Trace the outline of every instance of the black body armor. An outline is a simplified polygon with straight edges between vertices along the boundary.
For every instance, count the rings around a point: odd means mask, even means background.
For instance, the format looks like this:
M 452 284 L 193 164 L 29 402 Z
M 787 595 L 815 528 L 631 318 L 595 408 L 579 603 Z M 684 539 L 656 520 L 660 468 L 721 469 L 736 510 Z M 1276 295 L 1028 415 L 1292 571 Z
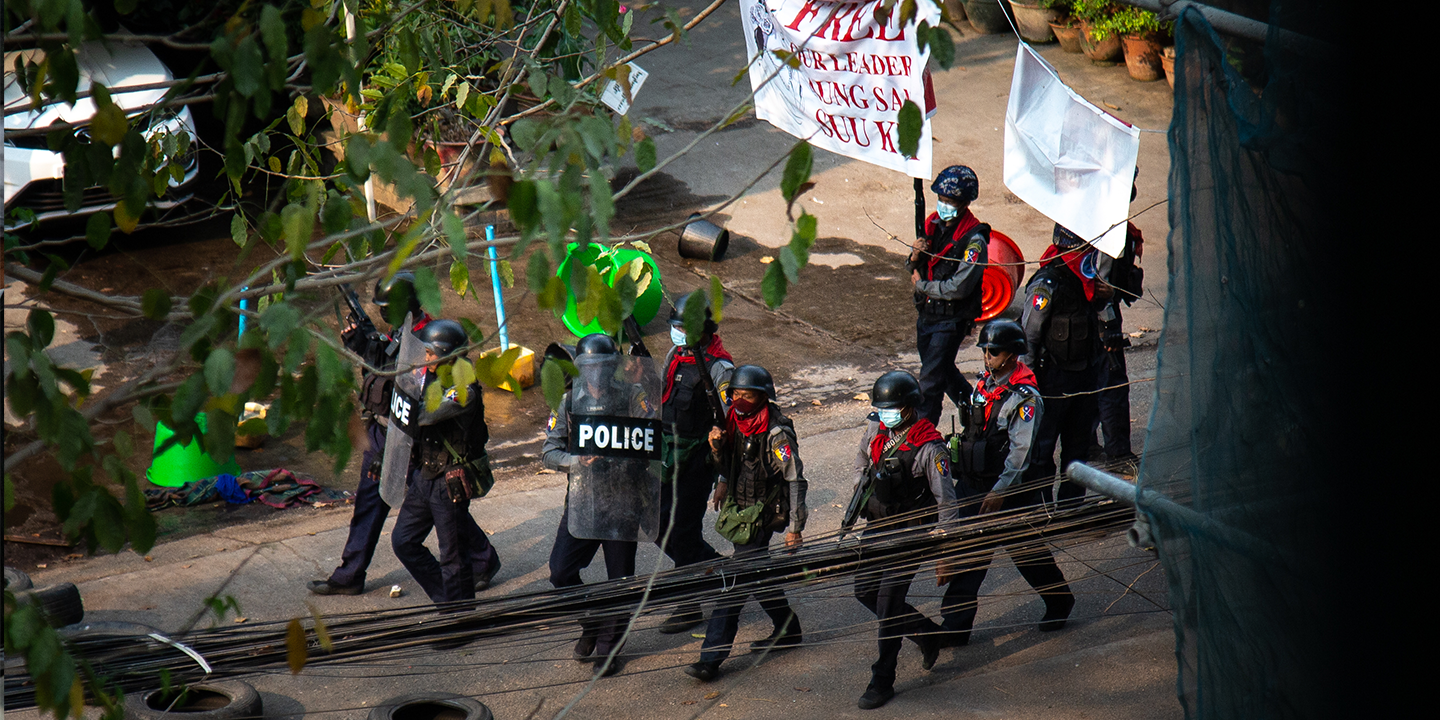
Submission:
M 1081 371 L 1091 366 L 1100 354 L 1100 337 L 1094 310 L 1085 296 L 1082 283 L 1061 259 L 1054 259 L 1035 274 L 1031 282 L 1050 280 L 1053 284 L 1052 308 L 1047 316 L 1040 359 L 1048 366 L 1068 371 Z

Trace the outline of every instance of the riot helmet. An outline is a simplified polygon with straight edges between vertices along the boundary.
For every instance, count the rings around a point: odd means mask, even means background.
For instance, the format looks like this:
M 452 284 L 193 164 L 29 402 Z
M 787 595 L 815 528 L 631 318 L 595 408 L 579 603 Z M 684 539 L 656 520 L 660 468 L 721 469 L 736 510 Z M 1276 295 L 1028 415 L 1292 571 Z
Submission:
M 377 280 L 372 295 L 372 302 L 382 310 L 382 314 L 385 318 L 390 319 L 390 304 L 392 297 L 396 299 L 405 298 L 407 302 L 405 308 L 414 318 L 419 318 L 422 311 L 414 285 L 415 275 L 409 271 L 401 271 L 388 278 L 382 277 Z M 403 321 L 403 312 L 397 320 Z
M 698 292 L 692 292 L 678 297 L 675 301 L 669 317 L 669 322 L 672 328 L 672 341 L 679 340 L 684 334 L 683 316 L 686 305 L 693 297 L 697 302 L 706 300 L 705 294 Z M 705 306 L 703 332 L 704 336 L 710 336 L 718 329 L 718 325 L 714 322 L 712 312 L 707 302 Z M 704 338 L 686 338 L 684 344 L 693 345 Z M 674 331 L 678 328 L 679 334 Z M 675 345 L 681 345 L 677 341 Z
M 871 398 L 872 406 L 881 409 L 913 408 L 919 405 L 922 399 L 921 387 L 915 377 L 908 372 L 896 370 L 884 374 L 877 379 L 872 389 Z
M 762 392 L 771 400 L 775 400 L 776 394 L 772 376 L 766 369 L 757 365 L 742 365 L 734 369 L 730 385 L 731 392 L 738 390 L 752 390 Z
M 573 364 L 576 354 L 576 346 L 551 342 L 545 349 L 541 364 L 542 371 L 545 363 L 556 361 L 563 361 Z M 573 381 L 570 373 L 563 373 L 566 390 L 571 390 Z
M 584 337 L 576 344 L 574 360 L 580 379 L 594 392 L 608 388 L 620 364 L 621 357 L 619 348 L 614 339 L 605 333 L 594 333 Z
M 441 357 L 449 355 L 458 349 L 467 345 L 469 341 L 468 337 L 460 323 L 453 320 L 443 319 L 430 321 L 415 334 L 426 349 Z
M 931 191 L 938 195 L 954 198 L 968 204 L 978 198 L 978 179 L 975 173 L 971 168 L 961 165 L 956 165 L 945 168 L 936 178 L 931 185 Z
M 1052 244 L 1063 249 L 1072 249 L 1086 244 L 1085 240 L 1067 228 L 1057 223 L 1055 224 L 1052 236 Z
M 1011 320 L 1003 319 L 996 319 L 985 324 L 980 331 L 976 345 L 981 348 L 1010 352 L 1018 356 L 1024 355 L 1027 351 L 1027 343 L 1024 331 L 1019 324 Z

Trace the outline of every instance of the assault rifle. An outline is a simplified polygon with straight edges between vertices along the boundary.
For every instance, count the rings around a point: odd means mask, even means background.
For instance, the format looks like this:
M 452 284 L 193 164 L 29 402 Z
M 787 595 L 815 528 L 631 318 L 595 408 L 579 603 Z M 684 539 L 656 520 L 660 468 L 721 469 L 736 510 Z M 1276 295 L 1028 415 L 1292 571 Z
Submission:
M 363 336 L 367 337 L 372 333 L 378 333 L 376 326 L 363 308 L 357 294 L 348 283 L 341 283 L 338 288 L 349 309 L 348 319 L 354 323 L 358 332 Z

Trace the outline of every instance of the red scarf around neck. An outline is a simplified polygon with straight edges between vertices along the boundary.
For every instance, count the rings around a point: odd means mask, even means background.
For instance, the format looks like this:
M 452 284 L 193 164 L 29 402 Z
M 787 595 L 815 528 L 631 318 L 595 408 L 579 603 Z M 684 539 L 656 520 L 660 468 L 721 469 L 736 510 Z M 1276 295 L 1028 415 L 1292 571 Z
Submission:
M 922 417 L 915 420 L 907 430 L 905 438 L 900 445 L 898 451 L 903 452 L 920 446 L 930 441 L 944 440 L 931 421 Z M 877 434 L 870 444 L 870 455 L 872 464 L 879 462 L 886 445 L 890 442 L 891 436 L 889 429 L 882 424 Z
M 1053 244 L 1044 251 L 1040 260 L 1042 266 L 1050 260 L 1058 256 L 1063 256 L 1063 262 L 1081 282 L 1087 301 L 1093 300 L 1095 289 L 1095 280 L 1084 275 L 1081 270 L 1081 265 L 1089 246 L 1080 246 L 1075 248 L 1063 249 Z
M 1034 387 L 1038 386 L 1034 373 L 1022 362 L 1017 362 L 1017 365 L 1004 383 L 992 389 L 988 387 L 989 372 L 984 375 L 975 390 L 986 398 L 985 411 L 985 423 L 988 428 L 990 424 L 992 413 L 1005 394 L 1011 390 L 1014 386 L 1027 385 Z
M 699 361 L 694 354 L 683 354 L 678 348 L 671 354 L 666 373 L 666 384 L 662 398 L 662 404 L 669 401 L 678 368 L 681 364 L 695 364 Z M 733 356 L 725 350 L 718 334 L 712 334 L 710 342 L 703 351 L 710 356 L 717 359 L 722 359 L 733 363 Z
M 959 218 L 958 223 L 951 233 L 947 243 L 939 250 L 932 253 L 928 259 L 926 280 L 932 280 L 934 275 L 934 266 L 943 259 L 955 259 L 945 257 L 957 240 L 963 238 L 980 223 L 971 211 L 967 208 Z M 931 231 L 939 221 L 938 214 L 933 214 L 927 221 L 927 231 Z
M 769 406 L 768 401 L 763 407 L 752 415 L 747 417 L 739 415 L 733 405 L 729 409 L 727 415 L 727 434 L 738 433 L 745 436 L 752 436 L 769 431 Z

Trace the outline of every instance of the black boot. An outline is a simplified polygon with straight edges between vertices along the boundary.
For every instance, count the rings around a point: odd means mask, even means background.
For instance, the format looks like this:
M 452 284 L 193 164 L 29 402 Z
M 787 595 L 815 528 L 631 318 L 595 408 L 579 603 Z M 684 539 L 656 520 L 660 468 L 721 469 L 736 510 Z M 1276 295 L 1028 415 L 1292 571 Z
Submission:
M 709 682 L 717 679 L 720 675 L 720 662 L 711 662 L 699 661 L 684 668 L 684 672 L 688 675 L 703 682 Z
M 750 653 L 756 653 L 769 651 L 772 652 L 792 648 L 800 645 L 803 641 L 802 633 L 797 619 L 792 617 L 784 628 L 776 627 L 769 636 L 750 645 Z
M 1064 627 L 1075 604 L 1074 595 L 1067 590 L 1063 595 L 1045 595 L 1047 610 L 1037 629 L 1042 632 L 1048 632 L 1060 630 Z
M 886 684 L 879 684 L 873 679 L 864 694 L 860 697 L 857 704 L 860 709 L 875 709 L 884 705 L 895 696 L 895 692 L 892 685 Z

